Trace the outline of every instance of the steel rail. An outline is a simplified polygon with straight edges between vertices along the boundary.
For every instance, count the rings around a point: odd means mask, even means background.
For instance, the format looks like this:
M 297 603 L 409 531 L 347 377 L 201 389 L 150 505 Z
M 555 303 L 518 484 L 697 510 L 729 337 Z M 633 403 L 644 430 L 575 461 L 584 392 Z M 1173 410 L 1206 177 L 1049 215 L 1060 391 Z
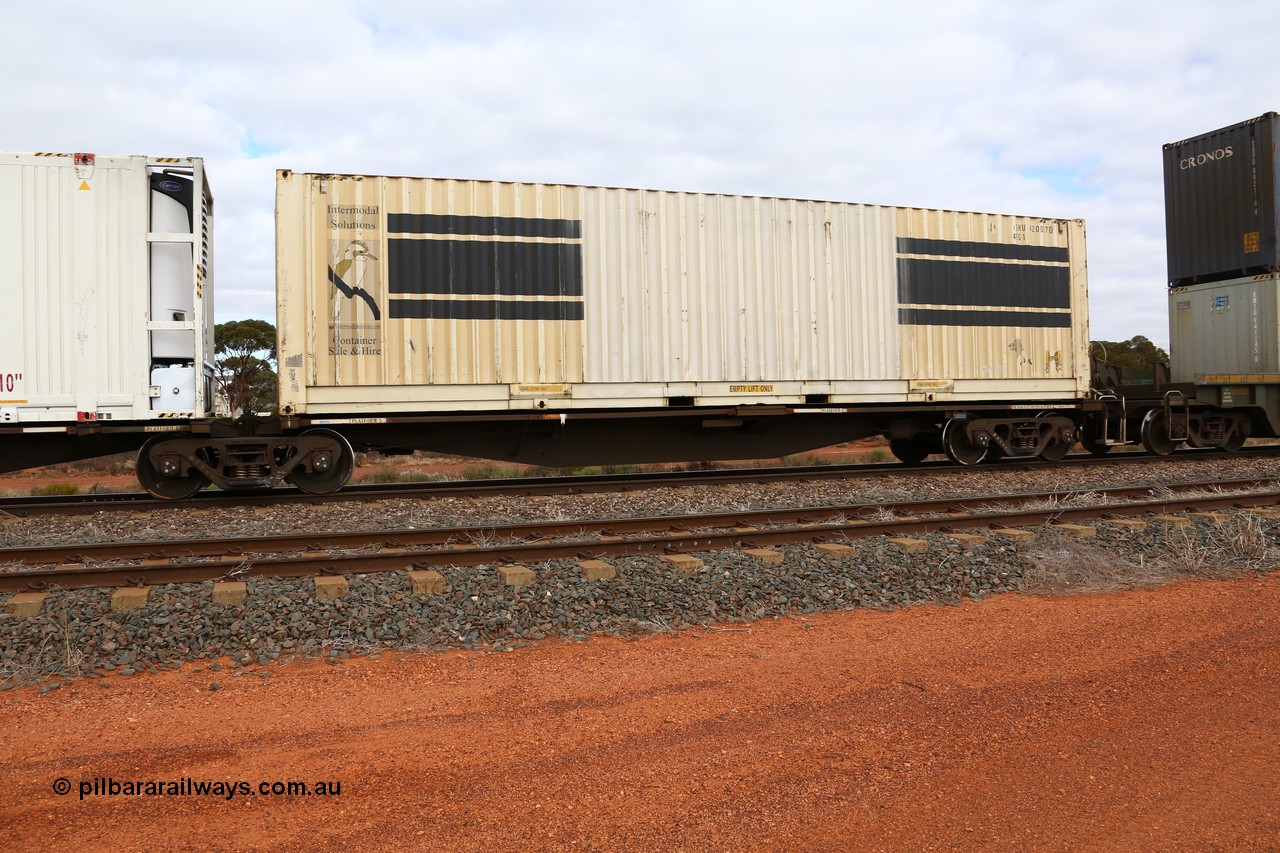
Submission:
M 56 587 L 73 588 L 204 582 L 210 580 L 370 573 L 434 567 L 467 567 L 576 558 L 628 557 L 858 538 L 882 535 L 917 535 L 930 532 L 1037 526 L 1095 519 L 1109 515 L 1119 516 L 1280 506 L 1280 490 L 1253 494 L 1215 497 L 1162 498 L 1139 502 L 1104 504 L 1087 507 L 1013 510 L 928 518 L 896 518 L 891 520 L 845 519 L 771 529 L 680 530 L 631 539 L 555 542 L 538 541 L 480 547 L 467 545 L 412 551 L 398 549 L 372 554 L 307 554 L 251 560 L 237 556 L 201 561 L 195 560 L 156 566 L 82 567 L 0 573 L 0 592 Z M 686 525 L 699 525 L 699 516 L 680 519 Z
M 237 491 L 203 491 L 184 501 L 159 500 L 145 493 L 118 493 L 0 498 L 0 516 L 27 517 L 58 514 L 75 515 L 109 511 L 191 510 L 235 506 L 260 506 L 280 504 L 318 504 L 403 498 L 426 499 L 446 497 L 525 496 L 619 492 L 659 487 L 863 478 L 867 477 L 935 475 L 1031 470 L 1049 467 L 1077 468 L 1111 464 L 1134 464 L 1165 461 L 1184 462 L 1280 455 L 1280 446 L 1261 446 L 1230 453 L 1209 449 L 1186 449 L 1164 458 L 1141 452 L 1125 452 L 1099 457 L 1076 453 L 1056 462 L 1016 458 L 966 467 L 942 461 L 908 465 L 899 462 L 767 468 L 752 468 L 624 474 L 581 475 L 484 480 L 351 485 L 329 495 L 314 495 L 283 487 Z
M 1246 490 L 1278 485 L 1280 477 L 1222 481 L 1077 489 L 914 500 L 709 513 L 697 515 L 545 521 L 459 527 L 287 534 L 228 538 L 201 538 L 0 547 L 0 563 L 44 564 L 101 562 L 111 560 L 156 560 L 214 556 L 241 559 L 251 554 L 276 554 L 302 550 L 316 552 L 331 549 L 355 549 L 378 545 L 388 549 L 439 546 L 495 539 L 544 539 L 587 534 L 616 535 L 691 528 L 741 527 L 780 524 L 814 524 L 841 518 L 860 518 L 885 512 L 908 514 L 969 513 L 991 504 L 1066 501 L 1083 494 L 1126 500 L 1148 497 L 1161 489 L 1174 493 L 1212 489 Z

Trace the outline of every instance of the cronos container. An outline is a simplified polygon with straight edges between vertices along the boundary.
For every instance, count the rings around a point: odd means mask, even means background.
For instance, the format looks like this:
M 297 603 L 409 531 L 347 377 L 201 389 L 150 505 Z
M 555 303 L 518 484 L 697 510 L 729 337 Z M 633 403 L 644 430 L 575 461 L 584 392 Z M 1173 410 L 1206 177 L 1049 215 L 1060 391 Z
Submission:
M 540 184 L 281 172 L 277 176 L 277 281 L 281 409 L 286 414 L 602 409 L 701 405 L 882 403 L 1075 399 L 1089 387 L 1084 222 L 801 200 Z
M 212 413 L 213 290 L 209 249 L 212 237 L 212 201 L 199 158 L 115 157 L 75 154 L 0 152 L 0 253 L 5 304 L 0 314 L 0 425 L 98 421 L 143 421 L 199 417 Z
M 1164 169 L 1168 276 L 1171 287 L 1226 280 L 1247 275 L 1268 274 L 1279 270 L 1277 200 L 1280 195 L 1280 174 L 1276 169 L 1277 113 L 1271 112 L 1254 119 L 1164 146 Z

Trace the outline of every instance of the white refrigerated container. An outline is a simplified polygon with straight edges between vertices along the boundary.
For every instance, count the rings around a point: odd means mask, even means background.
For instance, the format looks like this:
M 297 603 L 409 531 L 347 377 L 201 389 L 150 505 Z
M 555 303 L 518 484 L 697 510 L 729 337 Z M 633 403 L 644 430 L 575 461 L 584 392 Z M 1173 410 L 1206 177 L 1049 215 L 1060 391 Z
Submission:
M 46 424 L 102 420 L 133 421 L 203 417 L 211 413 L 213 368 L 212 201 L 200 158 L 112 157 L 77 154 L 0 152 L 0 258 L 4 308 L 0 313 L 0 423 Z

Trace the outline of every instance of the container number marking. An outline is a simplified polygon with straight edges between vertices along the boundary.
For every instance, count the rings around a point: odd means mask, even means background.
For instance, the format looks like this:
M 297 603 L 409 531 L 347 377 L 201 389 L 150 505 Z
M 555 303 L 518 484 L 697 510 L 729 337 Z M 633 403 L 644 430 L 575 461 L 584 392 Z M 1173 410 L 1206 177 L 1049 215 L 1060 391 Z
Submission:
M 1014 242 L 1027 242 L 1027 233 L 1048 234 L 1053 234 L 1061 231 L 1061 226 L 1053 224 L 1039 224 L 1013 223 L 1011 238 Z M 995 230 L 994 223 L 989 230 Z

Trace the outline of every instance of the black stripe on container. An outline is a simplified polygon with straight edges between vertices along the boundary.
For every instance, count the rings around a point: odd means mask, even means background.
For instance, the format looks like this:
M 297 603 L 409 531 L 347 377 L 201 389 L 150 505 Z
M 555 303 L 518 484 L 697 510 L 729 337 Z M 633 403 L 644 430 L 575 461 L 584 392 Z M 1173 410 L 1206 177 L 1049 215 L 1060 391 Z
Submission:
M 1008 311 L 986 311 L 955 309 L 937 309 L 899 308 L 899 325 L 945 326 L 963 326 L 1045 328 L 1070 328 L 1072 319 L 1071 313 L 1047 313 Z
M 513 320 L 584 320 L 584 304 L 580 301 L 557 302 L 529 301 L 414 300 L 391 299 L 389 306 L 389 318 L 394 319 Z
M 400 213 L 387 215 L 388 233 L 525 237 L 581 239 L 581 220 L 536 218 L 465 216 L 436 214 L 412 214 Z
M 1070 258 L 1069 250 L 1065 248 L 968 241 L 962 241 L 899 237 L 897 241 L 897 251 L 901 254 L 917 254 L 955 257 L 1067 262 Z
M 931 304 L 1003 307 L 1070 308 L 1070 270 L 1066 267 L 992 263 L 980 261 L 953 261 L 929 259 L 899 258 L 897 262 L 899 302 L 907 304 Z
M 582 249 L 580 244 L 390 239 L 387 244 L 389 291 L 394 294 L 442 294 L 524 296 L 583 296 Z

